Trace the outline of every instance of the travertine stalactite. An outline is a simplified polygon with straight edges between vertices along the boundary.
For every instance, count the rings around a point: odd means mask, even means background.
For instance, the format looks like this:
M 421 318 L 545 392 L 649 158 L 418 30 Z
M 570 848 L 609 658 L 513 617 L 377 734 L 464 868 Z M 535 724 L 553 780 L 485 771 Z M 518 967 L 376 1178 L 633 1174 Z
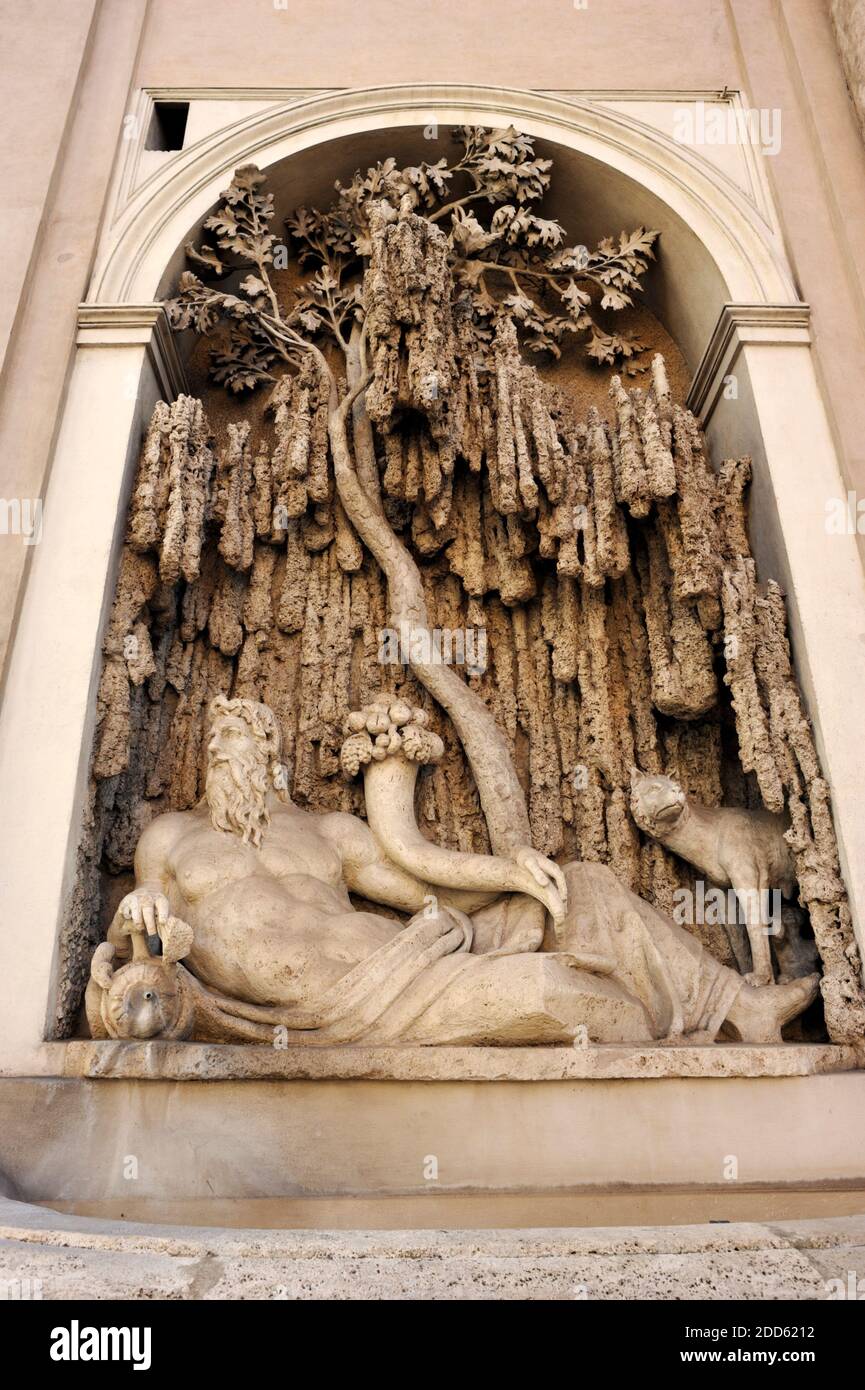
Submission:
M 427 419 L 433 438 L 447 445 L 454 433 L 450 407 L 456 393 L 456 334 L 451 305 L 448 245 L 443 233 L 425 218 L 413 214 L 388 222 L 381 207 L 372 216 L 372 255 L 365 282 L 370 348 L 376 375 L 367 397 L 367 409 L 373 422 L 389 433 L 399 410 L 416 410 Z M 424 464 L 415 457 L 413 467 L 422 471 Z
M 131 505 L 128 538 L 130 549 L 142 553 L 150 551 L 158 554 L 160 579 L 172 585 L 181 577 L 190 583 L 198 576 L 213 459 L 207 436 L 208 429 L 200 402 L 183 396 L 171 409 L 162 402 L 158 402 L 147 438 Z
M 663 361 L 655 359 L 649 389 L 628 391 L 613 377 L 609 415 L 575 420 L 565 400 L 520 359 L 511 323 L 498 327 L 489 370 L 480 370 L 465 345 L 458 315 L 429 319 L 435 297 L 417 281 L 417 237 L 429 224 L 379 228 L 381 266 L 374 263 L 370 352 L 380 360 L 368 403 L 385 514 L 420 565 L 429 614 L 464 677 L 489 705 L 506 736 L 527 795 L 535 845 L 547 854 L 606 862 L 632 887 L 667 911 L 694 871 L 636 829 L 627 805 L 631 766 L 672 775 L 699 801 L 789 806 L 802 895 L 823 957 L 827 1024 L 833 1038 L 860 1037 L 865 1026 L 856 955 L 823 779 L 790 664 L 783 599 L 776 585 L 758 594 L 744 521 L 749 460 L 729 460 L 713 473 L 697 420 L 670 400 Z M 445 847 L 486 851 L 490 843 L 477 793 L 455 733 L 384 637 L 388 608 L 385 583 L 343 514 L 330 479 L 324 386 L 310 357 L 300 372 L 277 383 L 263 439 L 253 442 L 248 426 L 232 426 L 215 446 L 199 403 L 186 398 L 156 408 L 142 451 L 113 611 L 106 633 L 92 782 L 75 897 L 64 941 L 65 979 L 57 1030 L 72 1029 L 96 926 L 98 872 L 126 873 L 141 826 L 158 810 L 192 807 L 203 790 L 207 702 L 219 691 L 264 700 L 281 720 L 292 797 L 308 808 L 362 810 L 361 792 L 338 776 L 343 717 L 386 687 L 431 710 L 446 756 L 420 780 L 418 822 Z M 710 950 L 733 963 L 723 931 L 695 927 Z M 438 240 L 431 236 L 423 277 L 444 274 Z M 468 667 L 486 639 L 486 669 Z
M 777 584 L 770 580 L 764 595 L 758 591 L 753 560 L 739 555 L 724 573 L 723 600 L 729 653 L 725 680 L 731 689 L 744 771 L 756 774 L 764 803 L 772 809 L 787 808 L 792 825 L 787 837 L 793 852 L 802 903 L 807 909 L 824 968 L 823 994 L 827 1026 L 833 1039 L 852 1042 L 861 1039 L 865 1022 L 860 980 L 861 964 L 840 869 L 827 783 L 823 778 L 792 666 L 783 596 Z

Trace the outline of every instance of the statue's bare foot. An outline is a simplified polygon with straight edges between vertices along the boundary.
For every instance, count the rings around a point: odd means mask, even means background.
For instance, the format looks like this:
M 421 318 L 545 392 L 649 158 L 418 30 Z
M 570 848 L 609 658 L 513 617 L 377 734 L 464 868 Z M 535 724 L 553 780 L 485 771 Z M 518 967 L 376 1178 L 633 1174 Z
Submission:
M 744 983 L 725 1021 L 742 1042 L 758 1044 L 778 1043 L 782 1041 L 781 1027 L 806 1009 L 818 991 L 820 976 L 816 973 L 801 977 L 787 984 L 775 984 L 757 987 Z

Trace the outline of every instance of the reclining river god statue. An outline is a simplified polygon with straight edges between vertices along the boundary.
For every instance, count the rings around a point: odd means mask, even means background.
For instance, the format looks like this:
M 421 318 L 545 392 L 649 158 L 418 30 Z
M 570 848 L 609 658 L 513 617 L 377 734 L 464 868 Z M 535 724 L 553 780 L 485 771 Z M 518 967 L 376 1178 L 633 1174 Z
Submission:
M 93 1036 L 125 1036 L 120 1012 L 101 1008 L 101 990 L 117 987 L 124 968 L 141 971 L 141 946 L 128 967 L 121 964 L 138 938 L 158 957 L 180 921 L 192 929 L 181 966 L 173 950 L 165 987 L 192 997 L 195 1039 L 273 1042 L 277 1028 L 292 1044 L 375 1043 L 455 1044 L 709 1043 L 721 1034 L 750 1043 L 779 1042 L 782 1025 L 803 1011 L 817 993 L 818 977 L 812 974 L 783 985 L 753 986 L 714 958 L 693 936 L 631 892 L 602 864 L 575 862 L 560 867 L 525 844 L 504 855 L 465 854 L 440 848 L 421 834 L 415 821 L 414 794 L 419 768 L 441 756 L 441 744 L 424 711 L 386 694 L 347 718 L 342 763 L 348 776 L 363 770 L 368 821 L 346 813 L 309 813 L 287 797 L 278 723 L 267 705 L 220 695 L 212 701 L 205 795 L 193 810 L 158 815 L 142 833 L 135 858 L 135 889 L 123 899 L 108 935 L 115 959 L 108 974 L 99 947 L 87 1000 Z M 410 916 L 407 922 L 353 907 L 351 894 Z M 170 1011 L 155 1000 L 147 1014 L 156 1030 Z

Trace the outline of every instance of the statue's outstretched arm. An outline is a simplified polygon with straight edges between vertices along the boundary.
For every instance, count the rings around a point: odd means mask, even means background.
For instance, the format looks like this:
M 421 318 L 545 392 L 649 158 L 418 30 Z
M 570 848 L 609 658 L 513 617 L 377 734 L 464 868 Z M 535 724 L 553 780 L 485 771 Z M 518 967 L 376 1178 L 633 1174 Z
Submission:
M 476 891 L 462 891 L 435 887 L 389 859 L 368 826 L 357 817 L 343 813 L 330 813 L 319 817 L 320 829 L 340 855 L 344 881 L 349 891 L 376 903 L 410 912 L 419 911 L 433 895 L 445 906 L 453 906 L 465 912 L 471 912 L 492 900 L 493 894 Z
M 344 772 L 353 776 L 363 766 L 367 815 L 371 832 L 387 859 L 422 883 L 458 890 L 476 890 L 493 895 L 508 891 L 524 894 L 542 904 L 557 922 L 563 920 L 566 889 L 557 866 L 541 867 L 548 862 L 530 850 L 534 862 L 523 862 L 494 855 L 458 853 L 439 846 L 422 835 L 415 820 L 414 804 L 415 782 L 420 764 L 436 761 L 442 753 L 441 740 L 426 727 L 426 713 L 390 696 L 382 696 L 360 711 L 350 713 L 346 725 L 348 735 L 341 756 Z

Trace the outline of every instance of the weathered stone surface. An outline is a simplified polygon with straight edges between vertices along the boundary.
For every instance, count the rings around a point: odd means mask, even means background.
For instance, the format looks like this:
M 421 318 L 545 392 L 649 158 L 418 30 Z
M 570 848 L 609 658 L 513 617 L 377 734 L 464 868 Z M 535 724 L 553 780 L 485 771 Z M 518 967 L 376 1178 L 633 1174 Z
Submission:
M 857 0 L 831 0 L 830 13 L 851 99 L 854 106 L 862 134 L 865 139 L 865 16 Z
M 118 1043 L 109 1041 L 74 1041 L 50 1046 L 60 1075 L 79 1077 L 218 1081 L 243 1078 L 270 1079 L 364 1079 L 406 1081 L 548 1081 L 586 1079 L 816 1076 L 826 1072 L 853 1070 L 863 1065 L 862 1055 L 855 1048 L 813 1044 L 747 1045 L 739 1044 L 687 1047 L 592 1045 L 582 1048 L 359 1046 L 277 1048 L 272 1046 L 163 1042 Z
M 771 949 L 774 931 L 789 936 L 793 928 L 783 923 L 779 900 L 795 898 L 796 874 L 790 849 L 785 837 L 790 821 L 769 811 L 724 807 L 707 807 L 687 796 L 675 778 L 641 775 L 634 768 L 631 785 L 631 812 L 639 828 L 703 872 L 712 884 L 735 891 L 747 927 L 751 968 L 746 977 L 753 985 L 772 984 L 774 977 Z M 817 965 L 816 949 L 812 948 L 810 969 Z M 737 912 L 728 932 L 742 930 L 736 924 Z M 806 973 L 798 959 L 795 974 Z M 778 895 L 772 911 L 770 891 Z
M 95 951 L 85 1003 L 92 1037 L 274 1043 L 279 1046 L 346 1044 L 518 1045 L 665 1042 L 676 1046 L 714 1043 L 723 1029 L 745 1044 L 781 1043 L 783 1026 L 801 1014 L 817 995 L 817 972 L 775 985 L 771 972 L 754 986 L 624 886 L 606 865 L 572 862 L 561 867 L 531 846 L 524 806 L 509 799 L 515 781 L 503 737 L 486 711 L 473 730 L 473 766 L 500 789 L 496 817 L 488 817 L 496 854 L 467 854 L 445 848 L 426 837 L 417 825 L 415 789 L 419 767 L 441 759 L 444 742 L 429 729 L 426 711 L 385 694 L 347 715 L 341 765 L 348 776 L 364 770 L 367 823 L 351 815 L 312 815 L 294 804 L 287 793 L 278 717 L 264 703 L 219 695 L 210 702 L 205 797 L 194 809 L 157 816 L 135 849 L 136 887 L 120 901 L 105 942 Z M 349 893 L 411 916 L 404 926 L 379 913 L 352 909 Z
M 471 1080 L 466 1054 L 448 1075 L 404 1078 L 366 1064 L 364 1076 L 243 1074 L 232 1078 L 203 1068 L 177 1080 L 159 1076 L 153 1049 L 147 1049 L 152 1070 L 141 1079 L 120 1076 L 0 1079 L 0 1164 L 22 1200 L 85 1203 L 112 1214 L 147 1211 L 147 1219 L 171 1219 L 171 1203 L 203 1203 L 218 1214 L 221 1204 L 275 1199 L 412 1196 L 433 1201 L 448 1195 L 607 1193 L 636 1188 L 661 1195 L 668 1189 L 716 1194 L 702 1206 L 691 1205 L 685 1219 L 789 1212 L 782 1195 L 791 1188 L 810 1192 L 816 1205 L 791 1208 L 804 1216 L 825 1213 L 833 1192 L 862 1193 L 865 1144 L 865 1078 L 859 1070 L 803 1076 L 600 1077 L 582 1079 L 549 1073 L 542 1080 L 494 1075 Z M 768 1191 L 767 1206 L 741 1205 L 742 1192 Z M 406 1224 L 442 1224 L 415 1213 Z M 515 1224 L 537 1225 L 528 1208 Z M 639 1219 L 640 1209 L 628 1208 L 623 1220 Z M 194 1218 L 220 1225 L 219 1214 Z M 336 1060 L 355 1061 L 349 1047 Z
M 865 1270 L 865 1217 L 764 1225 L 747 1223 L 688 1227 L 407 1232 L 203 1231 L 193 1227 L 162 1227 L 67 1216 L 14 1202 L 0 1201 L 0 1277 L 5 1280 L 40 1280 L 41 1299 L 322 1300 L 627 1300 L 731 1299 L 828 1300 L 837 1297 L 835 1279 L 847 1289 L 850 1271 L 858 1278 Z

